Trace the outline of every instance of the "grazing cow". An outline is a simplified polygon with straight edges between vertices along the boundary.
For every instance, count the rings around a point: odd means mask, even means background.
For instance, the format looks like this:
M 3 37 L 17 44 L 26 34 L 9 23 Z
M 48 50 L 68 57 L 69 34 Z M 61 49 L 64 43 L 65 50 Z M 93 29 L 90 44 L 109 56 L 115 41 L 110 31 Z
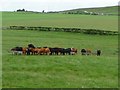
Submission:
M 22 47 L 16 47 L 11 49 L 12 53 L 16 55 L 20 55 L 23 54 Z
M 38 54 L 38 48 L 32 48 L 28 47 L 27 50 L 27 55 L 34 55 Z
M 35 54 L 40 55 L 46 54 L 46 55 L 50 53 L 50 52 L 49 48 L 45 47 L 45 48 L 40 47 L 38 48 L 28 48 L 29 52 L 33 53 L 31 54 L 33 55 L 37 55 Z
M 58 55 L 59 54 L 64 55 L 69 54 L 70 56 L 71 52 L 71 48 L 49 48 L 50 50 L 50 55 Z
M 26 47 L 22 47 L 22 51 L 23 55 L 26 55 L 27 53 L 27 48 Z
M 61 55 L 65 55 L 65 49 L 63 48 L 59 48 L 59 52 Z
M 28 48 L 26 48 L 26 54 L 29 55 L 30 55 L 31 50 Z
M 81 49 L 81 53 L 82 55 L 86 55 L 86 49 Z
M 77 49 L 75 48 L 71 48 L 71 54 L 73 55 L 77 54 Z
M 44 51 L 44 54 L 49 55 L 50 53 L 50 49 L 46 47 Z
M 71 48 L 59 48 L 59 53 L 62 55 L 68 55 L 66 54 L 70 55 L 71 53 Z
M 45 50 L 45 48 L 41 48 L 43 47 L 39 48 L 36 48 L 36 50 L 39 55 L 43 55 Z
M 67 54 L 70 55 L 71 53 L 71 48 L 66 48 L 65 51 L 66 56 Z
M 50 50 L 50 55 L 59 55 L 57 54 L 66 55 L 71 55 L 72 54 L 73 55 L 77 53 L 77 49 L 73 48 L 59 48 L 55 47 L 57 48 L 49 48 Z
M 34 45 L 32 44 L 28 44 L 27 53 L 27 55 L 31 55 L 29 54 L 35 55 L 37 52 Z
M 54 47 L 56 48 L 49 48 L 50 52 L 50 55 L 58 55 L 60 51 L 61 48 L 60 48 Z
M 91 49 L 86 49 L 86 55 L 91 55 L 92 53 Z
M 38 54 L 43 55 L 45 50 L 45 48 L 39 48 L 38 50 Z
M 97 56 L 100 56 L 101 54 L 101 50 L 98 49 L 97 52 Z

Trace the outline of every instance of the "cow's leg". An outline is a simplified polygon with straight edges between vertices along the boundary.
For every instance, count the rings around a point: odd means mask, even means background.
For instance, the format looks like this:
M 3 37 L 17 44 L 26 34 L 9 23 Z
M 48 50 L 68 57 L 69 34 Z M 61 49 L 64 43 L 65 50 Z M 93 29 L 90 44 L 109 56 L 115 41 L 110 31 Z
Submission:
M 72 53 L 68 52 L 69 55 L 72 55 L 70 54 Z

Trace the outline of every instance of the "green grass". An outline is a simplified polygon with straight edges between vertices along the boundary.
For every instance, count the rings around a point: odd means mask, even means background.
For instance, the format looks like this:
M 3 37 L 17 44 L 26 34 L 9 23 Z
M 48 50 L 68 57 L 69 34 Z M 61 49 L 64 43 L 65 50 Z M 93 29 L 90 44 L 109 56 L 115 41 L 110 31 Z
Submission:
M 118 36 L 112 36 L 88 35 L 77 33 L 55 32 L 45 32 L 33 31 L 29 31 L 21 30 L 23 31 L 13 30 L 4 30 L 3 33 L 3 78 L 2 76 L 3 82 L 3 87 L 7 87 L 34 88 L 83 88 L 114 88 L 118 87 L 118 57 L 117 50 L 118 44 L 117 39 L 118 41 Z M 34 45 L 37 46 L 41 46 L 56 47 L 54 46 L 63 47 L 74 47 L 78 49 L 78 54 L 76 55 L 66 55 L 64 56 L 60 55 L 56 56 L 56 55 L 51 56 L 47 55 L 32 56 L 19 56 L 11 55 L 10 50 L 12 47 L 19 46 L 26 46 L 30 43 L 36 44 Z M 98 48 L 102 50 L 102 56 L 99 57 L 95 56 L 81 56 L 80 51 L 83 48 L 91 48 L 93 52 L 94 51 Z
M 102 14 L 100 13 L 102 13 L 110 15 L 108 14 L 117 15 L 118 15 L 118 6 L 110 6 L 108 7 L 104 7 L 90 8 L 85 8 L 77 9 L 62 11 L 65 12 L 79 12 L 77 11 L 82 12 L 87 11 L 90 12 L 94 12 Z
M 15 25 L 22 26 L 44 26 L 49 27 L 47 26 L 54 27 L 67 27 L 74 28 L 72 27 L 76 28 L 89 29 L 96 29 L 112 31 L 118 31 L 118 17 L 116 16 L 96 16 L 92 15 L 94 16 L 88 15 L 78 15 L 62 14 L 43 14 L 37 13 L 25 12 L 27 13 L 23 12 L 4 12 L 2 13 L 3 27 Z

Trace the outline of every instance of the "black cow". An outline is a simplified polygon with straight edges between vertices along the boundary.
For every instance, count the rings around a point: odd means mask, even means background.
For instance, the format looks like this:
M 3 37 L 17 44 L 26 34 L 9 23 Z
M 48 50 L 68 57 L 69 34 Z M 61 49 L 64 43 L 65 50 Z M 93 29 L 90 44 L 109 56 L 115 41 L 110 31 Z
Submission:
M 22 54 L 22 52 L 23 48 L 21 47 L 15 47 L 11 49 L 12 53 L 17 55 L 18 54 Z
M 71 48 L 66 48 L 65 50 L 64 48 L 64 53 L 70 55 L 71 53 Z
M 26 50 L 27 55 L 30 55 L 31 50 L 28 48 Z
M 86 55 L 86 49 L 81 49 L 81 53 L 82 55 Z
M 61 55 L 65 55 L 65 49 L 63 48 L 59 48 L 59 51 Z
M 36 47 L 32 44 L 28 44 L 28 48 L 34 48 Z
M 68 55 L 66 54 L 70 55 L 71 53 L 71 48 L 49 48 L 50 50 L 50 55 L 57 55 L 59 54 L 64 55 Z
M 60 48 L 54 47 L 56 48 L 49 48 L 50 50 L 50 55 L 55 55 L 53 54 L 58 55 L 59 54 Z
M 66 54 L 70 55 L 71 53 L 71 48 L 59 48 L 59 51 L 61 55 L 68 55 Z
M 31 52 L 32 56 L 34 54 L 33 49 L 35 49 L 35 46 L 32 44 L 28 44 L 27 53 L 27 55 L 30 55 Z
M 101 54 L 101 50 L 98 49 L 97 52 L 97 56 L 100 56 Z
M 14 47 L 16 48 L 12 48 L 11 51 L 22 51 L 22 47 Z

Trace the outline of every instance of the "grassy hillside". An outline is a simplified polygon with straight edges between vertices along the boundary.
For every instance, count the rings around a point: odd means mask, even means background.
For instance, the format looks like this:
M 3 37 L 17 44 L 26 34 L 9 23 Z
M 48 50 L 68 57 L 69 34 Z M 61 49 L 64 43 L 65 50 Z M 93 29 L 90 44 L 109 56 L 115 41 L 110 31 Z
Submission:
M 80 15 L 76 14 L 78 15 L 68 14 L 42 14 L 38 13 L 22 12 L 4 12 L 2 13 L 3 27 L 7 26 L 16 25 L 21 26 L 19 25 L 26 26 L 44 26 L 48 27 L 46 26 L 57 27 L 71 27 L 86 29 L 95 29 L 108 30 L 117 31 L 118 29 L 118 17 L 116 16 L 101 16 L 85 15 Z
M 2 83 L 3 87 L 10 87 L 31 88 L 94 88 L 113 88 L 118 87 L 118 59 L 117 51 L 118 41 L 117 43 L 118 36 L 108 36 L 92 35 L 88 35 L 77 33 L 55 32 L 45 32 L 33 31 L 29 31 L 21 30 L 23 31 L 11 30 L 4 30 L 3 33 L 3 66 L 3 75 L 2 79 L 3 81 Z M 22 46 L 26 47 L 28 43 L 32 43 L 36 46 L 45 46 L 56 47 L 54 46 L 63 47 L 74 47 L 78 49 L 78 54 L 76 55 L 66 55 L 64 56 L 60 55 L 56 56 L 56 55 L 51 56 L 47 55 L 31 56 L 17 56 L 11 55 L 10 50 L 13 47 L 18 46 Z M 97 49 L 101 49 L 102 51 L 102 56 L 98 57 L 93 55 L 94 56 L 81 56 L 80 51 L 83 48 L 91 48 L 93 52 Z
M 84 11 L 91 12 L 99 13 L 103 13 L 107 15 L 118 15 L 118 6 L 112 6 L 108 7 L 104 7 L 90 8 L 86 8 L 76 9 L 64 11 L 62 12 L 73 12 L 74 13 L 79 12 L 83 13 Z

